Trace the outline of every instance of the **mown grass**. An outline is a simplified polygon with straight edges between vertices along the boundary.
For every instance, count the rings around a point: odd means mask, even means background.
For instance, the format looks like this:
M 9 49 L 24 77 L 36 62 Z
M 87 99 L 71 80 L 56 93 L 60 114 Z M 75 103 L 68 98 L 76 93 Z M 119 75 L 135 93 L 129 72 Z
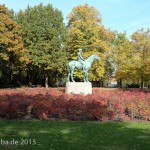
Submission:
M 7 141 L 15 140 L 20 142 L 18 145 L 5 145 L 0 141 L 0 150 L 148 150 L 150 147 L 150 122 L 82 122 L 56 121 L 56 122 L 37 120 L 28 121 L 20 120 L 0 120 L 0 140 Z M 28 140 L 28 145 L 21 145 L 21 140 Z M 36 144 L 32 142 L 35 140 Z

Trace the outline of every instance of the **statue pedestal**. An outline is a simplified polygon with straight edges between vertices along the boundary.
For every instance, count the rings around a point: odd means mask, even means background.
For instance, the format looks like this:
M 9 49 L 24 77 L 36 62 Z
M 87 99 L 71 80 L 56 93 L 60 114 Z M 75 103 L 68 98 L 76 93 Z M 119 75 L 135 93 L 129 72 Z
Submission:
M 82 94 L 87 95 L 88 94 L 92 94 L 92 86 L 91 82 L 66 82 L 65 93 L 68 94 L 72 94 L 70 93 L 77 94 Z

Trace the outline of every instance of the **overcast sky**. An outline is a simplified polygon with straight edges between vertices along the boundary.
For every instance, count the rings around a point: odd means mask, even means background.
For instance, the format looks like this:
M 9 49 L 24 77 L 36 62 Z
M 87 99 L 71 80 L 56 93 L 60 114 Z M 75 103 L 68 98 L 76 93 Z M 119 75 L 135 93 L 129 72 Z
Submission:
M 100 13 L 102 17 L 102 24 L 106 27 L 104 28 L 109 28 L 112 30 L 116 30 L 120 32 L 122 32 L 126 31 L 127 35 L 128 36 L 129 36 L 134 32 L 143 27 L 144 29 L 150 28 L 150 0 L 0 0 L 1 4 L 5 4 L 9 9 L 13 9 L 16 12 L 20 10 L 26 9 L 28 5 L 31 6 L 37 5 L 40 3 L 46 4 L 50 3 L 51 4 L 55 7 L 62 11 L 64 18 L 64 22 L 66 23 L 67 22 L 66 18 L 73 8 L 79 5 L 83 5 L 86 3 L 90 5 L 88 6 L 94 6 Z

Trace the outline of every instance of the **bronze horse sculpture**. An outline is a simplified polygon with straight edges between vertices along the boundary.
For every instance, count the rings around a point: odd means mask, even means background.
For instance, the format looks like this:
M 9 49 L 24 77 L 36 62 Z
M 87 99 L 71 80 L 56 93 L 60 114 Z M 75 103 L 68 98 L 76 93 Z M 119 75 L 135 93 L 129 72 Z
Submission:
M 69 74 L 68 75 L 68 82 L 70 82 L 70 78 L 71 78 L 71 81 L 74 82 L 75 82 L 73 78 L 74 69 L 76 68 L 80 70 L 83 70 L 84 72 L 84 82 L 89 82 L 88 77 L 88 73 L 91 68 L 92 64 L 93 64 L 94 60 L 100 60 L 100 57 L 96 54 L 94 54 L 90 56 L 84 61 L 83 60 L 81 64 L 79 61 L 72 61 L 68 63 Z

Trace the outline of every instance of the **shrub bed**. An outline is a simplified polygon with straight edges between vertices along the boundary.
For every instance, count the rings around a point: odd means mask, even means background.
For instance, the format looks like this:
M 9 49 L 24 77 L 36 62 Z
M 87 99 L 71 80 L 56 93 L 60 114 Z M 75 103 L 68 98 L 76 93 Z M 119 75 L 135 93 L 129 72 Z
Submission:
M 146 120 L 150 120 L 150 91 L 132 90 L 108 90 L 94 89 L 92 95 L 82 96 L 84 95 L 74 95 L 72 94 L 68 95 L 64 94 L 63 90 L 56 89 L 34 88 L 21 88 L 17 89 L 5 90 L 0 90 L 0 117 L 10 119 L 24 118 L 29 115 L 31 118 L 46 119 L 52 118 L 57 119 L 80 120 L 94 120 L 98 121 L 115 120 L 140 119 Z

